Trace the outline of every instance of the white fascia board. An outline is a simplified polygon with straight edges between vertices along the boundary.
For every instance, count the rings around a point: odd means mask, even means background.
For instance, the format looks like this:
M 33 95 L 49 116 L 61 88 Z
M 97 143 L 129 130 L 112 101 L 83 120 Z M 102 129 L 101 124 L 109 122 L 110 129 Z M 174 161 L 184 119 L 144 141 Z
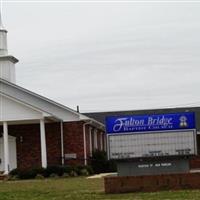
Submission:
M 105 125 L 100 122 L 95 120 L 96 119 L 90 118 L 87 119 L 82 121 L 85 121 L 87 124 L 87 122 L 93 126 L 102 130 L 105 131 Z
M 0 61 L 8 60 L 15 64 L 15 62 L 16 64 L 19 60 L 13 56 L 9 55 L 0 55 Z
M 97 121 L 93 119 L 91 119 L 93 123 L 94 124 L 95 124 L 101 129 L 105 130 L 105 125 L 100 122 Z

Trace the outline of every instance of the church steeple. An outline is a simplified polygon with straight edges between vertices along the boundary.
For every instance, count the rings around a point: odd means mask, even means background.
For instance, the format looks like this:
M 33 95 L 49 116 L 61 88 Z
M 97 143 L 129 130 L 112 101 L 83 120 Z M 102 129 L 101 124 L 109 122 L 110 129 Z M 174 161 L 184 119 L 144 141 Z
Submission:
M 19 62 L 18 61 L 16 58 L 10 55 L 8 55 L 7 42 L 7 31 L 4 27 L 2 21 L 1 8 L 0 11 L 0 78 L 3 79 L 4 79 L 10 82 L 15 83 L 15 63 Z
M 1 13 L 1 7 L 0 9 L 0 29 L 4 29 L 3 26 Z
M 7 47 L 7 31 L 4 27 L 2 22 L 2 18 L 1 11 L 0 12 L 0 55 L 6 55 L 8 54 Z

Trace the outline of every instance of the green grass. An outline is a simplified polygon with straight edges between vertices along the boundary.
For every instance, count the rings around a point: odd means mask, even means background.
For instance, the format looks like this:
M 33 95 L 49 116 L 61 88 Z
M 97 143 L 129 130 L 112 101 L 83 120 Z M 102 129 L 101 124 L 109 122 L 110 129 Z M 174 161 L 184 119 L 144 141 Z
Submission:
M 190 190 L 174 191 L 176 192 L 169 191 L 150 193 L 139 193 L 117 194 L 108 194 L 110 195 L 104 193 L 103 179 L 87 179 L 83 178 L 77 178 L 55 179 L 38 180 L 22 181 L 8 181 L 0 183 L 0 200 L 90 200 L 101 199 L 108 200 L 112 199 L 127 200 L 173 200 L 200 200 L 200 190 Z

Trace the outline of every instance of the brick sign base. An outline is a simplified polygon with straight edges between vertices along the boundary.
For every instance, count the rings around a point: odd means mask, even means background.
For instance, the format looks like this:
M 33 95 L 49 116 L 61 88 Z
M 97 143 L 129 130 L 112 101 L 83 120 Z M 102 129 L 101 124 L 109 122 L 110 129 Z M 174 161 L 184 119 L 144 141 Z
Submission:
M 108 193 L 117 193 L 138 192 L 153 192 L 163 190 L 170 190 L 191 189 L 200 189 L 200 173 L 186 173 L 182 174 L 169 174 L 161 175 L 139 176 L 135 176 L 119 177 L 121 176 L 113 177 L 105 177 L 104 180 L 105 192 Z

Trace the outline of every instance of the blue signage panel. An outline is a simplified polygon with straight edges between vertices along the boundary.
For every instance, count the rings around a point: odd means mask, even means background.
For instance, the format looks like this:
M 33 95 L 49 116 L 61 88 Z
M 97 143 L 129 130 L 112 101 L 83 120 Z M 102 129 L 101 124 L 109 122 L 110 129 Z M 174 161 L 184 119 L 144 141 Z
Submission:
M 111 134 L 127 132 L 139 132 L 152 131 L 167 130 L 188 129 L 194 129 L 195 127 L 195 114 L 192 112 L 187 112 L 185 113 L 161 114 L 151 115 L 139 115 L 117 116 L 111 116 L 106 118 L 106 126 L 107 134 Z

